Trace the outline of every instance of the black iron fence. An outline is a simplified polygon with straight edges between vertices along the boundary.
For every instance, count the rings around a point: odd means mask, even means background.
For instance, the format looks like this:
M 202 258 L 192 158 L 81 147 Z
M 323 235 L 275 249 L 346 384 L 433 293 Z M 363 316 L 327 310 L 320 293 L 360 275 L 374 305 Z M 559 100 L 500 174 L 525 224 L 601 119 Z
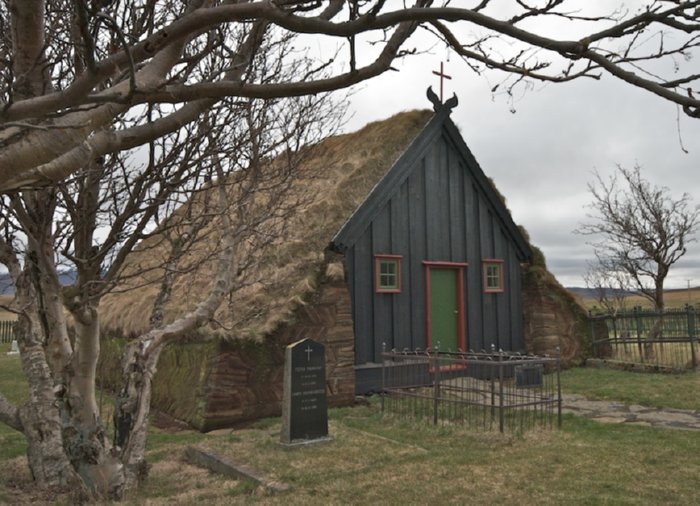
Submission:
M 699 359 L 697 338 L 698 310 L 691 305 L 683 309 L 676 309 L 659 312 L 637 308 L 629 312 L 610 314 L 590 315 L 593 356 L 614 363 L 636 365 L 662 370 L 680 370 L 697 369 Z
M 0 343 L 10 343 L 15 337 L 15 331 L 16 321 L 0 321 Z
M 441 352 L 436 349 L 421 351 L 391 351 L 382 353 L 382 412 L 404 417 L 428 419 L 434 424 L 462 424 L 472 429 L 493 430 L 497 427 L 500 432 L 521 432 L 529 428 L 561 426 L 560 361 L 558 357 L 539 357 L 501 352 L 463 353 Z

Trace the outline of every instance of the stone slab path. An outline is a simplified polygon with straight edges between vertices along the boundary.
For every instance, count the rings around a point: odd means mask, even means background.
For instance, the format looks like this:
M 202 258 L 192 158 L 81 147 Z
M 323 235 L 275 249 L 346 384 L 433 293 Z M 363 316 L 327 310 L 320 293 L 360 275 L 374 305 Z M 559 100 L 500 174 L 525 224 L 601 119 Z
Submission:
M 569 413 L 607 423 L 624 423 L 665 428 L 692 430 L 700 430 L 700 410 L 686 410 L 666 408 L 662 409 L 654 408 L 638 405 L 626 405 L 617 401 L 604 401 L 590 400 L 581 395 L 569 394 L 562 394 L 562 413 Z

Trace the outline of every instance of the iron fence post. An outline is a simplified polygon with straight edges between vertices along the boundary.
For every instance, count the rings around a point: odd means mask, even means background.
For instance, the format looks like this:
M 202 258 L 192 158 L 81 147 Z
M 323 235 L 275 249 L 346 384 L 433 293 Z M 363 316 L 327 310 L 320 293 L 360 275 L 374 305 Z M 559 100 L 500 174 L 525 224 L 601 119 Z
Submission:
M 501 349 L 499 349 L 498 358 L 499 380 L 499 431 L 504 434 L 504 409 L 503 386 L 504 377 L 503 368 L 503 353 Z
M 434 363 L 434 377 L 433 400 L 433 421 L 434 425 L 437 425 L 438 419 L 439 397 L 440 366 L 439 359 L 439 341 L 434 349 L 434 354 L 435 358 Z
M 557 347 L 556 368 L 557 392 L 557 416 L 558 428 L 561 428 L 562 424 L 562 403 L 561 384 L 560 380 L 561 364 L 561 354 L 560 347 Z
M 697 369 L 697 356 L 695 348 L 695 310 L 691 305 L 687 305 L 688 331 L 690 343 L 691 351 L 691 364 L 693 369 Z
M 491 390 L 491 425 L 495 419 L 495 381 L 493 373 L 489 374 L 490 378 Z M 491 344 L 491 352 L 494 356 L 496 352 L 494 344 Z
M 385 361 L 386 359 L 385 355 L 386 349 L 386 343 L 382 342 L 382 372 L 381 395 L 381 410 L 384 414 L 385 404 L 385 400 L 386 392 L 385 388 L 386 384 L 386 377 L 385 379 L 386 367 Z

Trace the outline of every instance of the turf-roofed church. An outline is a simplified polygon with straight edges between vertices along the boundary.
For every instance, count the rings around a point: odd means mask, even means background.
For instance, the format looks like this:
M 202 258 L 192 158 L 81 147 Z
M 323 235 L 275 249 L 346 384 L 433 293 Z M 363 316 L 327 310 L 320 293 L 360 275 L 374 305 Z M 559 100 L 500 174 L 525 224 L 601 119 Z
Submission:
M 330 405 L 351 404 L 356 394 L 377 390 L 381 387 L 381 348 L 413 349 L 439 345 L 441 350 L 501 348 L 510 351 L 548 351 L 562 344 L 561 336 L 575 327 L 568 316 L 561 318 L 556 307 L 562 297 L 551 298 L 541 281 L 556 284 L 543 266 L 537 275 L 522 267 L 531 257 L 529 244 L 514 224 L 501 196 L 480 168 L 449 116 L 455 97 L 443 105 L 433 98 L 434 111 L 408 111 L 366 126 L 357 132 L 330 137 L 310 148 L 286 198 L 304 202 L 283 224 L 273 221 L 275 239 L 256 247 L 244 275 L 249 277 L 232 294 L 216 315 L 216 325 L 207 326 L 188 342 L 172 346 L 163 353 L 154 382 L 153 406 L 204 430 L 280 413 L 285 345 L 307 337 L 325 344 L 328 400 Z M 126 262 L 140 273 L 103 301 L 104 335 L 119 336 L 104 348 L 149 329 L 149 317 L 165 272 L 162 266 L 167 242 L 152 236 Z M 204 297 L 216 260 L 206 242 L 188 254 L 172 287 L 172 295 L 162 315 L 165 324 L 192 309 Z M 220 230 L 215 218 L 203 234 L 215 246 Z M 269 202 L 263 195 L 245 213 L 255 213 L 255 204 Z M 579 348 L 574 339 L 568 355 L 574 356 Z
M 531 257 L 530 247 L 511 217 L 502 198 L 480 168 L 448 114 L 457 101 L 455 96 L 444 105 L 433 98 L 435 113 L 416 137 L 333 238 L 330 247 L 343 255 L 352 302 L 355 342 L 356 388 L 360 394 L 381 387 L 381 352 L 383 347 L 412 350 L 438 347 L 443 351 L 502 349 L 512 351 L 524 351 L 521 264 Z

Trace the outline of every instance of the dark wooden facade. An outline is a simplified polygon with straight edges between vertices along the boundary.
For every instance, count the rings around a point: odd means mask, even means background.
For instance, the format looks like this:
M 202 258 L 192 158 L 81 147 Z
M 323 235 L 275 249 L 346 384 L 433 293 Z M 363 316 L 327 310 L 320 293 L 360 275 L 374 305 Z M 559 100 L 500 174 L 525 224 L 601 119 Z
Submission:
M 356 387 L 359 393 L 377 389 L 380 384 L 379 365 L 383 342 L 388 348 L 405 349 L 425 348 L 439 344 L 441 348 L 490 349 L 491 345 L 510 351 L 524 350 L 521 263 L 530 259 L 530 249 L 512 219 L 502 199 L 475 160 L 449 116 L 449 107 L 436 106 L 436 114 L 336 235 L 330 245 L 333 250 L 343 253 L 352 303 L 355 338 Z M 376 255 L 400 259 L 400 289 L 387 293 L 377 293 Z M 502 290 L 487 291 L 484 278 L 484 261 L 500 266 Z M 454 286 L 455 294 L 442 303 L 438 282 L 448 287 Z M 456 320 L 444 329 L 438 325 L 454 312 Z M 457 334 L 456 338 L 440 339 L 450 332 L 450 325 Z M 445 311 L 441 304 L 456 304 Z

